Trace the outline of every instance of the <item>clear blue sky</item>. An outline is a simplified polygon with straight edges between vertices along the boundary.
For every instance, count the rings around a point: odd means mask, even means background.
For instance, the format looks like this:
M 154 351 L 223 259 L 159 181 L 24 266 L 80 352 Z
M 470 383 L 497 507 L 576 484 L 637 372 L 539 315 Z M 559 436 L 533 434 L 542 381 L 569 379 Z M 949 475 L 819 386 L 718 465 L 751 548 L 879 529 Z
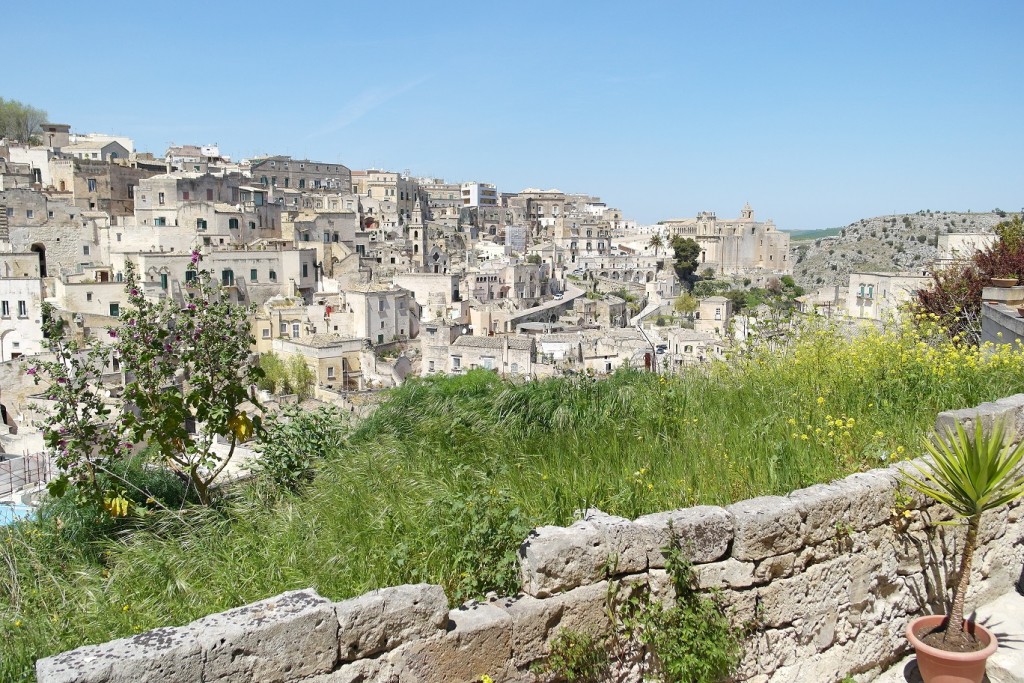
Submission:
M 1024 63 L 1020 34 L 1024 29 L 1024 2 L 849 1 L 777 2 L 330 2 L 204 2 L 17 3 L 4 9 L 4 68 L 0 75 L 0 95 L 33 104 L 81 132 L 113 132 L 132 136 L 140 149 L 162 154 L 169 143 L 216 143 L 235 159 L 261 153 L 278 153 L 463 180 L 494 181 L 502 192 L 533 186 L 596 194 L 643 223 L 715 210 L 719 216 L 736 216 L 744 201 L 785 229 L 834 227 L 868 216 L 925 209 L 1019 210 L 1024 204 Z

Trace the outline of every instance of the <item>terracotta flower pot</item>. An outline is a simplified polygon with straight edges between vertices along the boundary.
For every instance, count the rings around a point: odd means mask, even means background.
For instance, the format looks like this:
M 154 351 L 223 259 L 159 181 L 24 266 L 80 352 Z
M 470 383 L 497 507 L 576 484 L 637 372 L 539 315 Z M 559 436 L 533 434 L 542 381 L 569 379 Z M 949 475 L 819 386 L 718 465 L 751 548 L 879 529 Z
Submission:
M 931 615 L 916 618 L 909 623 L 906 630 L 907 638 L 916 651 L 918 667 L 924 683 L 981 683 L 985 675 L 986 661 L 997 650 L 998 642 L 993 633 L 981 625 L 966 621 L 963 628 L 974 635 L 986 645 L 981 651 L 962 653 L 948 651 L 933 647 L 920 641 L 916 634 L 922 631 L 927 632 L 943 623 L 947 617 L 943 615 Z
M 1015 286 L 1017 283 L 1017 278 L 998 278 L 994 277 L 990 279 L 993 286 L 997 287 L 1006 288 Z

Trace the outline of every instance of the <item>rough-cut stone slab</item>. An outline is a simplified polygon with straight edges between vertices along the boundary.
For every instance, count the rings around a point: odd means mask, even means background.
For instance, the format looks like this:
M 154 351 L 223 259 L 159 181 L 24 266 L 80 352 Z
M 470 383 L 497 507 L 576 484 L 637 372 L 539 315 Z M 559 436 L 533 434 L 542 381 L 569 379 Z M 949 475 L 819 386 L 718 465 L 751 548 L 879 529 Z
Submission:
M 725 509 L 717 506 L 698 506 L 691 508 L 650 514 L 638 518 L 634 523 L 643 538 L 648 554 L 648 568 L 665 568 L 665 558 L 660 549 L 668 546 L 672 533 L 676 534 L 680 548 L 693 564 L 714 562 L 725 556 L 733 537 L 734 521 L 731 514 Z
M 648 539 L 641 528 L 626 518 L 609 515 L 597 509 L 592 508 L 584 511 L 583 521 L 592 524 L 603 537 L 605 546 L 611 552 L 609 568 L 613 574 L 628 574 L 646 571 L 648 564 Z
M 754 584 L 754 576 L 755 564 L 751 562 L 741 562 L 731 558 L 727 558 L 722 561 L 700 565 L 695 565 L 693 569 L 699 589 L 704 590 L 716 588 L 728 588 L 735 589 L 748 587 Z
M 390 661 L 383 657 L 364 659 L 344 664 L 330 673 L 317 675 L 302 679 L 302 683 L 397 683 L 398 678 Z
M 452 629 L 443 635 L 414 641 L 398 648 L 388 655 L 400 683 L 452 683 L 477 681 L 484 673 L 497 681 L 508 678 L 504 673 L 514 671 L 511 661 L 512 619 L 506 611 L 491 604 L 480 604 L 452 610 L 449 614 Z
M 950 429 L 955 433 L 957 423 L 961 423 L 969 435 L 973 436 L 978 421 L 980 420 L 985 432 L 989 433 L 995 424 L 1001 422 L 1007 430 L 1005 436 L 1007 444 L 1016 440 L 1019 415 L 1020 410 L 1014 398 L 1004 403 L 996 402 L 984 403 L 974 408 L 946 411 L 939 413 L 936 419 L 936 425 L 935 432 L 944 437 Z
M 791 492 L 788 497 L 796 503 L 804 522 L 805 544 L 815 545 L 830 540 L 836 536 L 838 525 L 850 524 L 848 520 L 851 503 L 849 492 L 842 482 L 817 485 Z
M 42 683 L 161 683 L 165 681 L 201 680 L 203 663 L 201 654 L 200 637 L 206 636 L 189 626 L 178 628 L 161 628 L 99 645 L 83 647 L 36 661 L 37 682 Z
M 448 603 L 442 587 L 428 584 L 417 584 L 380 589 L 334 605 L 339 625 L 339 656 L 342 661 L 350 661 L 367 657 L 392 649 L 402 644 L 418 638 L 431 636 L 444 629 L 448 620 Z
M 522 668 L 546 655 L 546 645 L 555 634 L 556 629 L 562 618 L 564 607 L 557 600 L 551 599 L 541 600 L 528 595 L 522 595 L 512 598 L 501 599 L 493 604 L 506 612 L 512 620 L 512 661 L 517 667 Z
M 607 633 L 611 625 L 606 610 L 609 587 L 609 582 L 605 580 L 600 582 L 580 587 L 568 592 L 545 599 L 561 609 L 561 619 L 554 630 L 554 634 L 562 630 L 570 630 L 595 635 Z
M 776 496 L 765 496 L 736 503 L 725 508 L 733 516 L 735 523 L 732 558 L 743 561 L 757 560 L 794 551 L 801 547 L 802 535 L 802 518 L 797 503 L 788 498 Z
M 1024 394 L 1016 394 L 1016 395 L 999 399 L 995 403 L 997 406 L 1007 408 L 1013 411 L 1013 418 L 1011 421 L 1008 416 L 1007 428 L 1013 431 L 1011 439 L 1014 443 L 1024 440 Z
M 897 483 L 897 474 L 890 469 L 877 470 L 851 475 L 842 480 L 840 484 L 846 491 L 850 501 L 848 522 L 854 531 L 862 531 L 885 523 L 889 521 L 894 502 L 894 493 Z
M 203 634 L 204 682 L 244 680 L 274 683 L 331 671 L 338 661 L 338 623 L 333 604 L 311 590 L 290 591 L 272 598 L 203 618 L 192 625 Z
M 604 536 L 592 523 L 581 521 L 568 527 L 546 526 L 535 529 L 521 546 L 519 552 L 523 592 L 537 597 L 544 597 L 604 579 L 612 551 L 607 545 Z

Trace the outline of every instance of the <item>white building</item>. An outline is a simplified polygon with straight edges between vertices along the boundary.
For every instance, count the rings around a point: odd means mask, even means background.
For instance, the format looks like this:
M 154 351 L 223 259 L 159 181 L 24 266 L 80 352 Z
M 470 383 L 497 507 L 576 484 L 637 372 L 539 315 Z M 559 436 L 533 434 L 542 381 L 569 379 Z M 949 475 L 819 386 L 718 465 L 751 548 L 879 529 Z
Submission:
M 42 280 L 37 276 L 4 276 L 0 273 L 0 363 L 27 355 L 34 355 L 42 352 L 43 348 L 41 304 L 43 300 Z
M 498 206 L 498 193 L 495 185 L 476 182 L 467 182 L 460 185 L 463 206 L 469 207 L 490 206 Z
M 913 298 L 918 290 L 929 285 L 932 277 L 921 273 L 855 272 L 850 274 L 849 285 L 847 289 L 846 308 L 847 315 L 851 318 L 881 320 L 890 315 L 898 317 L 900 306 Z

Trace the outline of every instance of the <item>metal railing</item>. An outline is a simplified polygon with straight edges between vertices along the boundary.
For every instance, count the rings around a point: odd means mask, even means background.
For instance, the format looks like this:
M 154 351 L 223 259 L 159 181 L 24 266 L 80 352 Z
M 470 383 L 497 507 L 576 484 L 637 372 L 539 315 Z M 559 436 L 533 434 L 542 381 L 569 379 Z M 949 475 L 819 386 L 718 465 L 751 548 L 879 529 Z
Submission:
M 26 455 L 10 455 L 0 454 L 0 496 L 6 496 L 33 485 L 48 482 L 52 477 L 56 469 L 50 457 L 45 452 Z

